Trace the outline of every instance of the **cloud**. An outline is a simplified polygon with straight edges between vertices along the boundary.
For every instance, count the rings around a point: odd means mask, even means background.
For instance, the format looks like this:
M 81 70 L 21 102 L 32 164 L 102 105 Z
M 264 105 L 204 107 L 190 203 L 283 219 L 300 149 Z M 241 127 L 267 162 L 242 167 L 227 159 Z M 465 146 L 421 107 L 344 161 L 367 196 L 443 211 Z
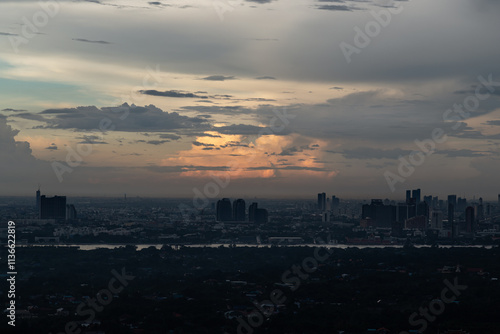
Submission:
M 187 130 L 207 130 L 211 127 L 205 119 L 194 117 L 182 116 L 175 112 L 166 112 L 152 105 L 142 107 L 133 105 L 125 104 L 118 107 L 106 107 L 98 108 L 94 106 L 72 108 L 54 109 L 47 109 L 38 114 L 43 115 L 47 124 L 46 128 L 65 129 L 72 129 L 86 131 L 115 131 L 138 132 L 142 131 L 157 132 L 173 131 L 186 129 Z
M 367 147 L 360 147 L 353 149 L 347 149 L 341 152 L 330 152 L 333 153 L 341 153 L 345 158 L 350 159 L 397 159 L 401 156 L 408 156 L 413 150 L 406 150 L 398 148 L 392 149 L 378 149 Z
M 74 41 L 90 43 L 99 44 L 114 44 L 112 43 L 107 41 L 97 40 L 92 40 L 77 38 L 73 38 L 72 40 Z
M 159 145 L 170 142 L 170 140 L 150 140 L 145 142 L 148 144 L 155 145 Z
M 275 77 L 271 76 L 263 76 L 259 77 L 256 77 L 257 80 L 278 80 Z
M 58 148 L 56 144 L 55 143 L 51 143 L 53 144 L 49 144 L 51 145 L 45 148 L 47 150 L 58 150 Z
M 109 144 L 101 139 L 103 139 L 104 138 L 94 135 L 83 135 L 85 136 L 77 137 L 77 139 L 82 140 L 78 143 L 81 144 Z
M 2 111 L 15 112 L 24 112 L 28 110 L 23 109 L 18 109 L 8 108 L 4 108 L 6 109 L 2 109 Z
M 233 80 L 237 79 L 233 76 L 229 76 L 217 75 L 213 75 L 211 76 L 210 76 L 202 78 L 202 80 L 215 81 L 220 81 Z
M 185 93 L 181 91 L 173 90 L 165 91 L 161 92 L 156 90 L 140 90 L 139 92 L 146 95 L 157 96 L 165 97 L 184 98 L 200 98 L 204 99 L 209 98 L 206 96 L 202 96 L 191 93 Z

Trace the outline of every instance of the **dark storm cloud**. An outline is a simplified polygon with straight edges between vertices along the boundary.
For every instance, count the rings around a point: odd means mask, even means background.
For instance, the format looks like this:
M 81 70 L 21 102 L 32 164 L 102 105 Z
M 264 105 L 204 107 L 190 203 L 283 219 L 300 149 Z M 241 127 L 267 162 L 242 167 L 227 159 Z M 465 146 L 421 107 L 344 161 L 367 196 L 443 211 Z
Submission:
M 50 109 L 42 111 L 39 115 L 45 115 L 46 128 L 67 129 L 84 130 L 125 131 L 132 132 L 147 131 L 154 132 L 173 131 L 183 129 L 191 129 L 207 130 L 211 128 L 208 122 L 202 118 L 182 116 L 175 112 L 166 112 L 152 105 L 141 107 L 133 105 L 123 104 L 122 106 L 116 107 L 106 107 L 98 108 L 94 106 L 59 109 Z

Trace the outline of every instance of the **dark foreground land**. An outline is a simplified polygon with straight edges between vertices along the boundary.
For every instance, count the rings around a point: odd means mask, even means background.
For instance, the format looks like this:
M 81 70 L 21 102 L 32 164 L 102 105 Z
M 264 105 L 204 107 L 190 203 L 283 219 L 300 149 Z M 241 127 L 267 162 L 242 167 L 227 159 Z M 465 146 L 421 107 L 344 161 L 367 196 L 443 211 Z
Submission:
M 138 251 L 132 245 L 120 249 L 84 251 L 75 248 L 31 247 L 17 249 L 16 316 L 15 328 L 7 324 L 9 319 L 4 315 L 0 327 L 1 333 L 286 333 L 373 333 L 372 329 L 387 333 L 443 333 L 447 330 L 459 329 L 476 334 L 500 334 L 500 318 L 498 314 L 500 299 L 500 248 L 435 248 L 335 249 L 330 253 L 325 249 L 305 247 L 237 248 L 181 248 L 176 251 L 167 246 L 160 250 L 150 248 Z M 6 278 L 4 274 L 0 288 L 3 310 L 8 306 Z M 1 262 L 6 263 L 4 248 Z

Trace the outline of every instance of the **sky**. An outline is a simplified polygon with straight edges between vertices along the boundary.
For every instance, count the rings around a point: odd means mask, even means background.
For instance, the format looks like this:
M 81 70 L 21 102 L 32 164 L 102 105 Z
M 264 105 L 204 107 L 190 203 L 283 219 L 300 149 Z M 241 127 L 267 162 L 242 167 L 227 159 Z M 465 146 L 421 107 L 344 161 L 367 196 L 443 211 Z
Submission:
M 11 1 L 0 1 L 0 195 L 32 195 L 39 184 L 46 195 L 184 197 L 197 202 L 224 197 L 313 198 L 320 191 L 343 198 L 403 198 L 406 189 L 422 188 L 422 194 L 472 196 L 493 200 L 500 192 L 499 176 L 500 154 L 500 2 L 493 0 L 195 0 L 179 1 L 108 0 Z

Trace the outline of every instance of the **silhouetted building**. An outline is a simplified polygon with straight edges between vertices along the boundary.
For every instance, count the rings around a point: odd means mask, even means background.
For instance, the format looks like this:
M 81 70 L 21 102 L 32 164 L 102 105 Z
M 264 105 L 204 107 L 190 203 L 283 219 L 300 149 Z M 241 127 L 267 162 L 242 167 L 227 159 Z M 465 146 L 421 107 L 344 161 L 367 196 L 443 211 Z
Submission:
M 398 203 L 397 208 L 397 221 L 402 224 L 408 219 L 408 205 L 405 203 Z
M 415 201 L 415 205 L 416 204 L 418 205 L 421 201 L 421 189 L 414 189 L 416 190 L 412 190 L 412 197 Z
M 332 196 L 331 203 L 331 210 L 333 213 L 333 215 L 338 215 L 339 213 L 340 203 L 340 199 L 335 196 Z
M 326 210 L 326 193 L 318 193 L 318 210 L 322 211 Z
M 66 219 L 66 196 L 61 196 L 47 197 L 43 194 L 40 198 L 40 212 L 39 219 L 51 219 L 62 220 Z
M 471 206 L 470 206 L 466 208 L 465 213 L 465 218 L 466 232 L 469 233 L 474 233 L 475 217 L 475 211 L 473 207 Z
M 396 222 L 396 206 L 390 205 L 384 205 L 382 199 L 372 199 L 371 204 L 362 206 L 362 219 L 372 218 L 370 220 L 374 221 L 377 227 L 387 227 L 391 228 L 394 222 Z
M 75 206 L 72 204 L 68 204 L 70 205 L 66 205 L 66 220 L 74 220 L 77 218 L 77 214 Z
M 405 202 L 408 204 L 409 203 L 412 196 L 411 195 L 411 190 L 406 190 L 406 197 Z
M 448 205 L 451 204 L 453 205 L 454 211 L 457 207 L 457 196 L 455 195 L 448 195 Z
M 427 218 L 424 216 L 418 216 L 407 219 L 405 223 L 405 228 L 408 229 L 414 229 L 423 230 L 421 231 L 427 230 Z
M 234 221 L 245 221 L 245 217 L 246 209 L 245 201 L 242 199 L 238 199 L 233 202 L 232 212 Z
M 431 228 L 434 229 L 442 229 L 443 227 L 443 213 L 440 211 L 433 211 L 431 217 Z
M 251 222 L 255 222 L 256 216 L 256 212 L 258 208 L 258 203 L 253 202 L 249 207 L 248 211 L 249 221 Z
M 36 192 L 36 209 L 39 214 L 40 214 L 40 208 L 41 198 L 40 187 Z
M 452 203 L 448 202 L 448 224 L 450 225 L 452 232 L 452 237 L 454 238 L 457 234 L 457 230 L 456 225 L 454 221 L 454 206 Z
M 480 199 L 480 203 L 477 207 L 477 214 L 476 212 L 477 221 L 479 222 L 485 219 L 484 214 L 484 207 L 482 203 L 482 198 Z
M 428 220 L 429 216 L 429 207 L 426 202 L 420 202 L 416 207 L 416 216 L 425 216 Z
M 427 204 L 429 208 L 432 208 L 433 206 L 432 200 L 432 196 L 424 196 L 423 199 L 423 201 Z
M 265 209 L 258 208 L 255 213 L 255 223 L 259 224 L 263 224 L 268 222 L 268 211 Z
M 221 222 L 227 221 L 231 221 L 232 219 L 232 209 L 231 202 L 228 198 L 224 198 L 221 200 L 217 200 L 216 215 L 217 221 L 223 221 Z
M 467 202 L 466 198 L 462 198 L 460 196 L 457 200 L 457 206 L 456 211 L 461 212 L 465 211 L 465 210 L 467 206 Z

